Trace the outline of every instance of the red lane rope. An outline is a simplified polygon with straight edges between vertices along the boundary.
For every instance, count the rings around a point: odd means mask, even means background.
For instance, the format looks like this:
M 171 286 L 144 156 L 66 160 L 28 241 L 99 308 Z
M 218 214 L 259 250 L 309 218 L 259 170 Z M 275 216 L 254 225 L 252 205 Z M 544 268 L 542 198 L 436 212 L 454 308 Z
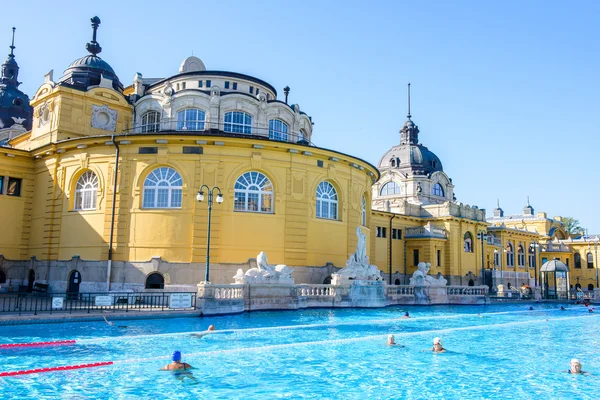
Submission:
M 110 361 L 108 362 L 103 362 L 83 364 L 68 366 L 64 366 L 43 368 L 37 369 L 16 371 L 0 372 L 0 377 L 14 376 L 32 374 L 49 372 L 60 371 L 72 370 L 88 368 L 92 368 L 111 365 L 114 363 Z
M 46 346 L 56 346 L 74 344 L 76 343 L 76 340 L 61 340 L 59 341 L 38 342 L 26 343 L 18 343 L 0 344 L 0 349 L 7 348 L 33 347 Z

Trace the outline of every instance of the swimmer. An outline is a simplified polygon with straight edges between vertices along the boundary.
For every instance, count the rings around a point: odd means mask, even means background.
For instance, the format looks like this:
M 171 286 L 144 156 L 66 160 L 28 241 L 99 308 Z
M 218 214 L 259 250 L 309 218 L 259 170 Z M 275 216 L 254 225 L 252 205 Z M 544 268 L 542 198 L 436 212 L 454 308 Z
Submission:
M 402 318 L 411 318 L 408 311 L 407 310 Z
M 561 305 L 560 309 L 561 311 L 565 311 L 566 310 L 563 305 L 562 307 Z
M 103 318 L 104 320 L 108 326 L 114 326 L 114 322 L 108 321 L 106 317 L 104 315 Z
M 529 310 L 534 310 L 532 306 L 531 307 L 530 305 Z
M 201 338 L 206 335 L 212 333 L 214 333 L 215 329 L 214 325 L 209 325 L 208 329 L 205 331 L 198 333 L 191 334 L 190 336 L 194 337 Z
M 390 334 L 388 337 L 387 344 L 388 345 L 392 346 L 393 345 L 397 345 L 397 343 L 395 341 L 394 335 Z
M 429 350 L 432 351 L 435 353 L 439 353 L 446 352 L 446 349 L 442 346 L 442 342 L 440 338 L 438 337 L 437 337 L 433 339 L 433 347 Z
M 589 375 L 589 373 L 581 370 L 582 366 L 579 360 L 575 358 L 571 360 L 570 365 L 570 369 L 566 371 L 570 374 L 578 374 Z
M 588 311 L 589 313 L 593 313 L 595 309 L 596 308 L 589 308 Z
M 169 370 L 176 371 L 187 370 L 193 368 L 192 366 L 186 363 L 181 362 L 181 352 L 177 350 L 173 352 L 172 357 L 172 362 L 164 366 L 161 370 Z
M 480 313 L 476 314 L 479 316 L 477 317 L 483 318 L 483 317 Z

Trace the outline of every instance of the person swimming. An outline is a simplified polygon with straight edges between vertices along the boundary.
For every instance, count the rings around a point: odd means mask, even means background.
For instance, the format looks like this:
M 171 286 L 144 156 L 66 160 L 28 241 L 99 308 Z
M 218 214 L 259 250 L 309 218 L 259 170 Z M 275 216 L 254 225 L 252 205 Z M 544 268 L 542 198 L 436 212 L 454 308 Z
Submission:
M 180 351 L 178 350 L 177 350 L 173 352 L 172 357 L 172 362 L 164 366 L 161 370 L 165 370 L 178 371 L 192 369 L 193 367 L 189 364 L 181 362 L 181 360 L 182 356 Z
M 390 334 L 391 335 L 388 335 L 387 345 L 393 346 L 391 345 L 397 345 L 396 341 L 395 343 L 395 339 L 394 335 Z
M 579 360 L 574 358 L 573 358 L 570 363 L 570 369 L 566 371 L 570 374 L 579 374 L 588 375 L 590 374 L 582 370 L 582 366 Z
M 407 310 L 402 318 L 411 318 L 408 311 Z
M 560 309 L 562 311 L 566 310 L 564 306 L 561 306 Z
M 535 309 L 531 306 L 530 305 L 529 310 L 533 310 Z
M 214 333 L 215 329 L 214 325 L 211 324 L 207 329 L 207 330 L 202 332 L 196 333 L 191 334 L 190 336 L 194 337 L 201 338 L 206 335 L 212 333 Z
M 442 346 L 442 342 L 441 338 L 437 337 L 433 339 L 433 347 L 429 350 L 432 351 L 435 353 L 439 353 L 446 352 L 446 349 Z

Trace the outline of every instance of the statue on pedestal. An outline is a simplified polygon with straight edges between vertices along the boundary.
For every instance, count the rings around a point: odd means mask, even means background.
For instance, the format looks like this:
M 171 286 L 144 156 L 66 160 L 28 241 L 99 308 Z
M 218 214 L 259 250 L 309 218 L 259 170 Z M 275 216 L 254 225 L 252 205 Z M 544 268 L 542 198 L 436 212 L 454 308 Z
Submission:
M 270 265 L 265 253 L 261 251 L 257 257 L 257 267 L 249 269 L 245 274 L 242 269 L 238 269 L 237 273 L 233 278 L 236 284 L 258 283 L 273 284 L 294 284 L 294 279 L 292 276 L 293 269 L 292 269 L 285 265 Z
M 381 271 L 374 265 L 370 265 L 368 256 L 366 254 L 366 235 L 362 233 L 361 228 L 357 227 L 356 232 L 358 239 L 356 250 L 349 258 L 346 263 L 346 267 L 336 273 L 332 274 L 332 284 L 338 284 L 343 282 L 341 281 L 358 280 L 382 280 Z

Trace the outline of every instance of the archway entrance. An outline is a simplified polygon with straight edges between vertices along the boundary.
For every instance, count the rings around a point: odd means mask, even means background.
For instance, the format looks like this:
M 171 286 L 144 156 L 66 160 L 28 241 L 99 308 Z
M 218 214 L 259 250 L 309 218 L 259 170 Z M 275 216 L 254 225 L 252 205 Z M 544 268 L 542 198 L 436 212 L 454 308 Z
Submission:
M 80 284 L 81 282 L 81 274 L 76 270 L 75 270 L 70 273 L 67 294 L 67 298 L 70 299 L 75 299 L 78 297 Z
M 28 281 L 27 292 L 32 292 L 33 287 L 35 280 L 35 271 L 32 269 L 30 269 L 28 275 Z

